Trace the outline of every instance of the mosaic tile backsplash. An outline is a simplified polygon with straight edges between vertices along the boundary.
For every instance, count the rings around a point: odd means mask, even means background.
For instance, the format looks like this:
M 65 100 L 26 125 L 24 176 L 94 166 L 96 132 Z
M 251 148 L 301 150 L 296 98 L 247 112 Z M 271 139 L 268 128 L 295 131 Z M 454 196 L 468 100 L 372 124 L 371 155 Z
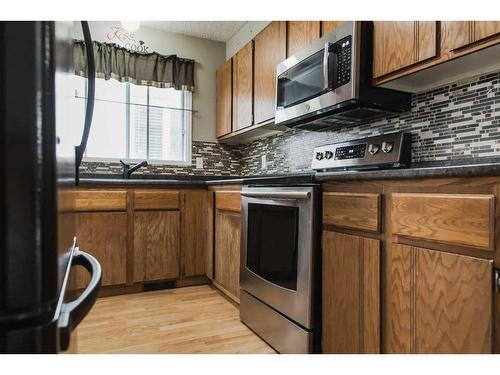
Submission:
M 341 127 L 332 131 L 322 132 L 299 131 L 291 130 L 240 146 L 233 146 L 207 142 L 193 142 L 193 165 L 188 167 L 151 166 L 140 173 L 219 176 L 240 175 L 246 176 L 303 172 L 309 171 L 313 149 L 317 146 L 398 131 L 407 131 L 412 133 L 412 162 L 422 164 L 478 163 L 482 161 L 500 160 L 500 72 L 473 78 L 423 93 L 413 95 L 411 112 L 385 118 L 379 121 L 352 126 Z M 91 173 L 120 173 L 121 169 L 120 164 L 84 163 L 83 170 L 87 169 Z M 195 169 L 196 156 L 204 156 L 204 169 Z M 260 157 L 265 154 L 267 161 L 266 168 L 262 169 Z

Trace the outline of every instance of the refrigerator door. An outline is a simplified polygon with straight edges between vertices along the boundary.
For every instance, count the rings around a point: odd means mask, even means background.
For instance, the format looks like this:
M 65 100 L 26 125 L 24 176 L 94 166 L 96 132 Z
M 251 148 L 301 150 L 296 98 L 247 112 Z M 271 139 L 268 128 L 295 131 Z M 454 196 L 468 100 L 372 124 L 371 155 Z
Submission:
M 0 226 L 0 352 L 17 353 L 54 353 L 67 347 L 71 331 L 83 318 L 95 301 L 100 286 L 101 272 L 99 263 L 92 257 L 77 248 L 74 202 L 76 171 L 75 145 L 82 144 L 80 137 L 87 122 L 75 107 L 73 76 L 73 23 L 55 22 L 0 22 L 0 40 L 6 52 L 0 53 L 0 117 L 0 203 L 1 207 Z M 85 267 L 91 274 L 91 284 L 75 302 L 64 303 L 71 266 L 79 264 Z M 89 120 L 86 127 L 88 133 L 90 124 Z
M 54 63 L 52 57 L 53 24 L 41 22 L 1 22 L 0 27 L 0 38 L 4 49 L 0 59 L 1 106 L 0 163 L 1 244 L 0 261 L 0 351 L 14 353 L 57 352 L 57 328 L 53 318 L 58 296 L 58 271 L 56 181 L 54 90 Z

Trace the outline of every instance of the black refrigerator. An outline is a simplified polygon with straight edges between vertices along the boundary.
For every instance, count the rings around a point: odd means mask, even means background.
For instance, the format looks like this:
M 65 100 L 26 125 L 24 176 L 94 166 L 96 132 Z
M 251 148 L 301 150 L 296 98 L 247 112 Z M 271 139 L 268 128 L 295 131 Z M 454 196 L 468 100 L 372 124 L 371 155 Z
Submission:
M 0 353 L 58 353 L 66 350 L 69 344 L 71 333 L 94 305 L 101 283 L 101 268 L 97 260 L 77 246 L 73 191 L 78 183 L 78 172 L 91 126 L 95 85 L 95 73 L 92 43 L 87 22 L 0 22 L 0 268 Z M 70 109 L 75 95 L 71 85 L 73 74 L 73 43 L 74 27 L 82 27 L 86 46 L 88 88 L 85 118 L 73 118 L 75 112 Z M 68 293 L 68 280 L 77 265 L 83 266 L 91 274 L 89 286 L 71 299 Z

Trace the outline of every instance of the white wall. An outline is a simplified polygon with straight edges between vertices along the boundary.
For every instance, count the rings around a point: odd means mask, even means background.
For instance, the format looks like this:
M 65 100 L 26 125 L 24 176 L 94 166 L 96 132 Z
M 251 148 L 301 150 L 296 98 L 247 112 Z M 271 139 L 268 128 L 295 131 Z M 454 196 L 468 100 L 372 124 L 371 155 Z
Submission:
M 141 26 L 134 34 L 136 40 L 142 40 L 145 46 L 149 47 L 148 52 L 156 52 L 167 55 L 175 54 L 181 57 L 195 60 L 195 91 L 193 95 L 193 109 L 199 111 L 193 114 L 193 140 L 206 141 L 215 141 L 216 103 L 216 69 L 225 62 L 226 48 L 225 43 L 198 38 L 175 33 L 170 33 Z M 113 42 L 107 38 L 112 26 L 119 26 L 120 22 L 95 21 L 89 23 L 93 39 L 102 42 Z M 75 28 L 77 32 L 76 37 L 82 39 L 81 28 L 77 22 Z
M 272 21 L 248 21 L 237 33 L 226 42 L 226 60 L 230 58 L 240 49 L 248 42 L 251 40 Z

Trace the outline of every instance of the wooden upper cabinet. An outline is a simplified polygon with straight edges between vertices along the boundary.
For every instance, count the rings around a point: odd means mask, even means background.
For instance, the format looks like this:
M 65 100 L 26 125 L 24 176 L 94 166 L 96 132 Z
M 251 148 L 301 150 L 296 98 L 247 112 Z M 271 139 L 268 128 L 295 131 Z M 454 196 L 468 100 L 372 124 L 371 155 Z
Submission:
M 289 57 L 320 38 L 320 21 L 287 21 L 287 57 Z
M 253 41 L 250 41 L 234 55 L 233 60 L 233 132 L 247 127 L 253 125 Z
M 380 241 L 378 240 L 328 231 L 323 231 L 323 245 L 322 320 L 322 352 L 335 354 L 358 353 L 380 353 Z
M 374 23 L 374 32 L 373 76 L 379 77 L 411 65 L 415 62 L 415 52 L 416 48 L 415 31 L 415 21 L 396 22 L 390 21 L 378 21 Z
M 492 273 L 493 267 L 492 261 L 467 256 L 436 251 L 405 245 L 394 244 L 387 250 L 385 265 L 385 277 L 383 329 L 383 350 L 387 353 L 492 353 L 492 337 L 493 317 L 492 313 L 493 287 Z
M 258 124 L 265 122 L 274 118 L 275 113 L 276 81 L 276 66 L 281 62 L 286 59 L 286 21 L 274 21 L 255 37 L 255 49 L 254 54 L 255 58 L 254 62 L 255 66 L 254 75 L 254 86 L 255 92 L 254 105 L 255 123 Z
M 341 25 L 347 21 L 321 21 L 321 36 L 323 36 L 328 33 L 332 31 L 337 27 Z
M 496 34 L 500 33 L 500 21 L 473 21 L 473 41 L 478 41 L 488 37 L 494 36 Z
M 232 132 L 232 58 L 223 64 L 216 72 L 216 136 L 221 137 Z
M 437 56 L 438 52 L 437 43 L 437 21 L 378 21 L 374 23 L 374 44 L 373 73 L 374 77 L 379 77 L 399 70 L 428 59 Z
M 471 21 L 440 21 L 440 31 L 441 37 L 440 44 L 441 54 L 453 51 L 466 45 L 471 42 Z

